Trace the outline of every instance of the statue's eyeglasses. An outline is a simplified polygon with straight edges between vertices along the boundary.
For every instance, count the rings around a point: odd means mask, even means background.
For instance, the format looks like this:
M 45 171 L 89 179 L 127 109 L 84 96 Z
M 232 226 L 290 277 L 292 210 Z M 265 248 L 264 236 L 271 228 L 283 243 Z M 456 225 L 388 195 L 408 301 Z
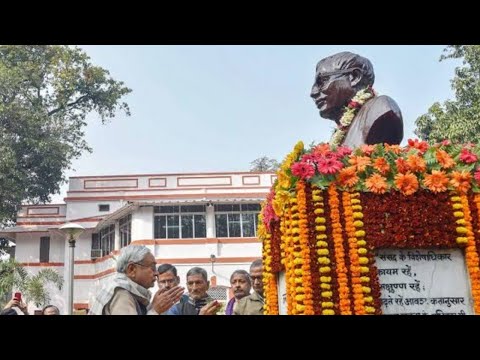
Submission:
M 317 77 L 317 83 L 320 85 L 326 82 L 330 76 L 342 74 L 345 74 L 353 72 L 355 70 L 360 70 L 361 72 L 361 69 L 357 67 L 354 68 L 342 69 L 329 72 L 320 73 Z

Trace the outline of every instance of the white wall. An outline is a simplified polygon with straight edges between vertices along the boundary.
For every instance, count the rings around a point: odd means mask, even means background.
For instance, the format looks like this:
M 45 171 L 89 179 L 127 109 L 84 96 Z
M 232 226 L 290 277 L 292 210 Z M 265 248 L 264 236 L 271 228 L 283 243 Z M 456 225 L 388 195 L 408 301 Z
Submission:
M 66 215 L 66 220 L 78 219 L 90 217 L 100 216 L 104 216 L 114 212 L 123 206 L 123 203 L 120 201 L 104 201 L 91 200 L 87 201 L 73 201 L 68 203 Z M 110 205 L 110 210 L 107 212 L 98 212 L 98 204 L 106 204 Z
M 132 241 L 137 240 L 154 239 L 153 228 L 153 206 L 145 206 L 143 207 L 139 207 L 132 215 L 132 238 L 131 236 Z

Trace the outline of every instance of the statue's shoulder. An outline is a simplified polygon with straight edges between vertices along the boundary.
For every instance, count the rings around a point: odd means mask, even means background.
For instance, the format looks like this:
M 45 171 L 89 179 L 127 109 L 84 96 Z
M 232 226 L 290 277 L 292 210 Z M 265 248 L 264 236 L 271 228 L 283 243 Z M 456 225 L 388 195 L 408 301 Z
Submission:
M 400 109 L 398 105 L 391 97 L 385 95 L 381 95 L 373 98 L 365 104 L 365 110 L 367 110 L 368 118 L 373 122 L 388 113 L 401 119 L 402 119 L 402 115 Z

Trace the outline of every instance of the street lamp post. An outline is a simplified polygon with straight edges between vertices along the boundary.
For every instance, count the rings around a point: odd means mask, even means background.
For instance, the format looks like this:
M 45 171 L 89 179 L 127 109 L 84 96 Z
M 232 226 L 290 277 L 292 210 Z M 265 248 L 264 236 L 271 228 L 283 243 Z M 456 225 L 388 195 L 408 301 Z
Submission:
M 85 229 L 81 225 L 74 223 L 68 223 L 58 228 L 64 234 L 67 239 L 69 243 L 69 273 L 68 271 L 69 287 L 67 293 L 67 314 L 69 315 L 73 314 L 73 303 L 74 273 L 74 258 L 75 244 L 76 240 Z

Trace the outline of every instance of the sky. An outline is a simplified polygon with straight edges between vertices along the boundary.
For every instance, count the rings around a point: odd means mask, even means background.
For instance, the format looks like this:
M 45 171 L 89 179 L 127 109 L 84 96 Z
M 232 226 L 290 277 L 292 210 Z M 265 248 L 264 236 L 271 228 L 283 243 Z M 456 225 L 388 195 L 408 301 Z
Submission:
M 72 169 L 66 172 L 66 176 L 80 176 L 248 171 L 253 160 L 265 156 L 281 161 L 300 139 L 306 144 L 328 141 L 334 128 L 333 121 L 321 118 L 312 100 L 309 96 L 314 79 L 316 63 L 323 58 L 341 51 L 350 51 L 368 58 L 373 64 L 376 78 L 374 88 L 379 94 L 391 96 L 398 104 L 403 115 L 405 133 L 403 143 L 409 138 L 414 138 L 415 120 L 435 102 L 454 98 L 450 83 L 454 75 L 454 68 L 461 63 L 456 60 L 438 61 L 445 46 L 431 45 L 382 45 L 358 46 L 307 45 L 203 46 L 148 46 L 92 45 L 82 47 L 91 58 L 92 63 L 108 70 L 114 79 L 122 81 L 134 91 L 123 99 L 129 104 L 132 114 L 129 118 L 122 112 L 104 126 L 94 112 L 89 117 L 85 132 L 87 141 L 94 151 L 72 161 Z M 52 203 L 62 203 L 69 185 L 65 183 L 60 192 L 52 197 Z

